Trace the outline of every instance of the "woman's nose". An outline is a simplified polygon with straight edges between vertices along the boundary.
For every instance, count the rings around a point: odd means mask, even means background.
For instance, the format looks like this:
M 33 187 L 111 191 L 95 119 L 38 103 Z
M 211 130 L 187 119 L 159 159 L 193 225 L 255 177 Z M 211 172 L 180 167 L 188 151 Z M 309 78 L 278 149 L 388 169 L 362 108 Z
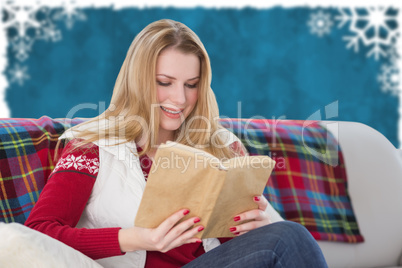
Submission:
M 170 96 L 172 102 L 177 105 L 181 105 L 185 103 L 186 99 L 185 93 L 185 89 L 184 85 L 177 85 L 172 88 L 172 90 Z

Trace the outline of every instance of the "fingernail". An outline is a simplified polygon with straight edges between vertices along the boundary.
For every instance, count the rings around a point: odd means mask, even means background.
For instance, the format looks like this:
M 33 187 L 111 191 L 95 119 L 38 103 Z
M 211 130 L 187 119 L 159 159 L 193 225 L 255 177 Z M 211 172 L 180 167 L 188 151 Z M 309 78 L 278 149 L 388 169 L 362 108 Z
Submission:
M 234 216 L 234 221 L 239 221 L 240 220 L 240 216 L 236 216 L 235 218 Z
M 196 223 L 200 222 L 200 218 L 195 218 L 194 221 L 194 223 Z
M 235 235 L 239 235 L 241 233 L 237 232 L 235 233 L 233 234 Z
M 260 197 L 256 196 L 254 197 L 254 201 L 260 201 Z
M 187 215 L 190 211 L 187 209 L 182 213 L 185 215 Z
M 198 239 L 197 242 L 200 243 L 203 241 L 200 239 Z
M 230 232 L 232 232 L 236 231 L 236 227 L 231 227 L 230 230 Z
M 204 230 L 204 228 L 205 227 L 201 226 L 198 228 L 198 232 L 202 232 L 200 231 Z

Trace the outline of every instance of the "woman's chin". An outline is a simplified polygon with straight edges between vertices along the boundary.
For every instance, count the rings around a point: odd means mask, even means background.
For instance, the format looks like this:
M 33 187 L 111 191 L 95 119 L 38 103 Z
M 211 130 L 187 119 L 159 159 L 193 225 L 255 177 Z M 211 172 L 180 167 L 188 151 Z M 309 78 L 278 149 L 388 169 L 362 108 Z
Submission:
M 160 132 L 162 131 L 166 133 L 170 132 L 174 133 L 173 132 L 179 129 L 181 125 L 181 121 L 179 120 L 174 120 L 177 122 L 162 122 L 159 127 Z

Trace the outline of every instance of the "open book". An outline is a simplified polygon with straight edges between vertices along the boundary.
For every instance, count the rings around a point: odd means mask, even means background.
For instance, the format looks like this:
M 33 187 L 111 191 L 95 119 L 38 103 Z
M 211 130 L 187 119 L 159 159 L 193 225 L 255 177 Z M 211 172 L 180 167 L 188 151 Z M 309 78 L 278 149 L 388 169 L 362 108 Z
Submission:
M 257 204 L 253 201 L 253 197 L 261 195 L 275 164 L 269 156 L 243 156 L 221 161 L 213 155 L 201 150 L 173 142 L 160 145 L 156 153 L 146 186 L 135 221 L 135 227 L 155 228 L 169 216 L 181 209 L 186 208 L 191 211 L 183 220 L 195 216 L 200 217 L 201 221 L 195 225 L 202 225 L 206 228 L 195 237 L 201 238 L 222 237 L 234 237 L 229 228 L 238 224 L 232 219 L 239 213 L 258 208 Z

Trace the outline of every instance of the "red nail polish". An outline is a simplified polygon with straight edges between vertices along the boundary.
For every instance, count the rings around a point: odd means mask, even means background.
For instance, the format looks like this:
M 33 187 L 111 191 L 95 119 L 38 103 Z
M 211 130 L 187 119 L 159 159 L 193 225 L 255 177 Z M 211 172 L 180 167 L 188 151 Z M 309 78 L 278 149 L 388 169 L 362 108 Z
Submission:
M 205 227 L 201 226 L 198 228 L 198 232 L 202 232 L 200 231 L 204 230 L 204 228 Z
M 254 201 L 260 201 L 260 197 L 256 196 L 254 197 Z
M 195 218 L 194 221 L 194 223 L 196 223 L 200 222 L 200 219 L 199 218 Z
M 234 221 L 239 221 L 240 220 L 240 216 L 236 216 L 235 218 L 234 216 Z
M 235 235 L 239 235 L 241 233 L 237 232 L 235 233 L 233 234 Z
M 231 227 L 230 230 L 230 232 L 232 232 L 236 231 L 236 227 Z
M 188 209 L 184 211 L 183 214 L 186 215 L 190 212 Z

